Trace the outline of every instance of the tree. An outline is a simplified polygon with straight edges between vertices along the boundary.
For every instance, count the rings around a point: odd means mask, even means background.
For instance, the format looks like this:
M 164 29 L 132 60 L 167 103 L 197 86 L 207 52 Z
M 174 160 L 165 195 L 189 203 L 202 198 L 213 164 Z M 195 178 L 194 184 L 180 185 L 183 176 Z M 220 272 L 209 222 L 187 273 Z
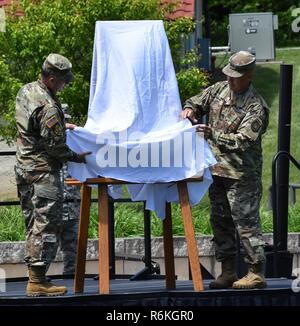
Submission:
M 164 14 L 168 8 L 161 9 L 159 0 L 58 0 L 54 1 L 44 0 L 22 0 L 21 6 L 24 12 L 24 17 L 16 17 L 12 12 L 7 15 L 6 33 L 0 33 L 0 70 L 2 81 L 0 88 L 0 114 L 6 123 L 1 126 L 0 135 L 8 142 L 14 140 L 16 133 L 14 117 L 14 100 L 17 92 L 21 85 L 39 78 L 41 64 L 49 53 L 56 52 L 66 56 L 71 60 L 75 77 L 71 86 L 66 88 L 60 97 L 62 101 L 69 104 L 73 115 L 79 123 L 85 119 L 87 111 L 94 36 L 95 22 L 99 20 L 124 20 L 163 19 Z M 178 21 L 165 23 L 167 33 L 175 65 L 179 66 L 180 37 L 182 33 L 190 33 L 194 28 L 194 22 L 190 19 L 179 19 Z

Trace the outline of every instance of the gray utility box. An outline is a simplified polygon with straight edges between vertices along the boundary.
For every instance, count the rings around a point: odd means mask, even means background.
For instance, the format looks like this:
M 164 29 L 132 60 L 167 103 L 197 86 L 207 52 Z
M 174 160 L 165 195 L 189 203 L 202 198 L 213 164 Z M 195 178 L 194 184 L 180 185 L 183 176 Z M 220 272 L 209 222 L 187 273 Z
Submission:
M 257 60 L 275 60 L 274 30 L 278 30 L 278 16 L 270 12 L 264 13 L 254 13 L 232 14 L 229 15 L 229 36 L 230 48 L 231 54 L 241 50 L 246 50 L 256 55 Z

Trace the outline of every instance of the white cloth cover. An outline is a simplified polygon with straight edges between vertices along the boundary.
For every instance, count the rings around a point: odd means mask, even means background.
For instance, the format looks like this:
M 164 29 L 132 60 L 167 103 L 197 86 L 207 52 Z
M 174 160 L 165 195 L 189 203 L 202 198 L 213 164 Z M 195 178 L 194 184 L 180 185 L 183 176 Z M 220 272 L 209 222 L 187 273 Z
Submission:
M 191 205 L 197 204 L 207 190 L 211 182 L 211 178 L 208 167 L 216 163 L 209 147 L 203 137 L 195 132 L 195 127 L 187 120 L 180 120 L 181 106 L 176 78 L 167 38 L 162 21 L 108 21 L 96 23 L 88 118 L 84 128 L 78 127 L 67 133 L 67 143 L 74 152 L 92 151 L 91 155 L 87 156 L 87 164 L 69 163 L 69 173 L 81 181 L 100 176 L 141 183 L 127 186 L 132 201 L 145 200 L 147 209 L 155 211 L 160 218 L 164 218 L 165 202 L 178 202 L 178 192 L 175 184 L 170 182 L 204 174 L 204 181 L 200 183 L 192 183 L 188 185 Z M 115 198 L 120 197 L 120 187 L 110 187 L 110 194 Z

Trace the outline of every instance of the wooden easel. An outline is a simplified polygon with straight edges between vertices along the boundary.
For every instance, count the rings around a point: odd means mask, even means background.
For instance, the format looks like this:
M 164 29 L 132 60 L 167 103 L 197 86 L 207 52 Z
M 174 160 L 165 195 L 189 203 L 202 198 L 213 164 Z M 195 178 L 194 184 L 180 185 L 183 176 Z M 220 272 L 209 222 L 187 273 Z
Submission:
M 84 287 L 84 281 L 89 220 L 90 216 L 91 190 L 91 185 L 98 185 L 98 205 L 99 227 L 99 294 L 109 294 L 110 290 L 109 275 L 109 244 L 108 221 L 108 185 L 125 184 L 131 183 L 123 181 L 107 178 L 92 178 L 81 184 L 78 180 L 70 179 L 65 182 L 70 185 L 82 185 L 82 195 L 78 239 L 74 288 L 74 293 L 83 293 Z M 194 291 L 203 291 L 203 282 L 200 267 L 200 263 L 190 207 L 187 186 L 187 182 L 198 182 L 203 180 L 202 179 L 188 179 L 176 182 L 178 189 L 187 246 L 189 262 L 193 281 Z M 166 284 L 167 289 L 176 289 L 174 260 L 173 239 L 172 228 L 171 203 L 166 203 L 165 213 L 166 217 L 163 221 L 163 233 L 165 262 Z

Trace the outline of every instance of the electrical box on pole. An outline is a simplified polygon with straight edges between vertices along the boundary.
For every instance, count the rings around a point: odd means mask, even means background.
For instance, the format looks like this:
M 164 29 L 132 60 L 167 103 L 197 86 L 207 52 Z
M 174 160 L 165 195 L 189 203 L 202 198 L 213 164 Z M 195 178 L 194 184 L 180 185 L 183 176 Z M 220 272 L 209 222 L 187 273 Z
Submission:
M 278 16 L 270 12 L 264 13 L 251 13 L 229 14 L 229 34 L 230 50 L 232 54 L 241 50 L 246 50 L 256 55 L 257 60 L 265 61 L 267 60 L 275 60 L 275 53 L 274 30 L 278 30 Z

